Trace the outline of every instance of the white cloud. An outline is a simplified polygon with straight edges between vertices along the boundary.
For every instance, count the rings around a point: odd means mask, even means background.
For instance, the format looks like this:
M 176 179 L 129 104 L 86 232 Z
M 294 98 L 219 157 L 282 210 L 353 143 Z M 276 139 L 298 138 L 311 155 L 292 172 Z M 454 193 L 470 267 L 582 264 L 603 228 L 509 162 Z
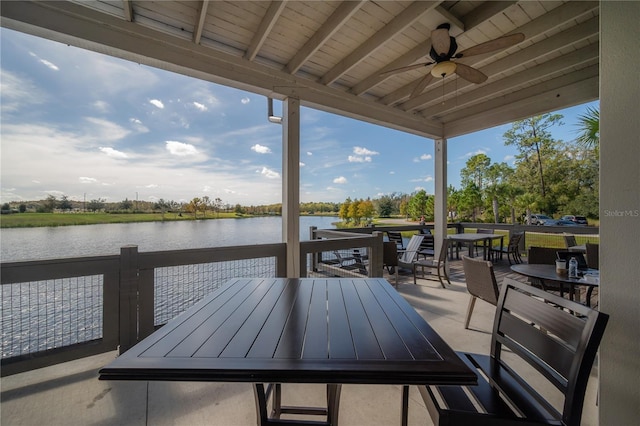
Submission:
M 301 162 L 299 162 L 299 166 L 302 167 L 306 166 L 305 165 L 305 163 Z
M 270 179 L 275 179 L 280 178 L 280 174 L 277 172 L 273 170 L 266 168 L 268 167 L 263 167 L 261 171 L 260 172 L 262 175 Z
M 267 154 L 272 152 L 270 148 L 269 147 L 258 144 L 256 144 L 251 147 L 251 150 L 255 151 L 257 153 L 263 154 Z
M 420 156 L 420 159 L 423 160 L 430 160 L 432 159 L 432 155 L 430 154 L 424 154 Z
M 516 158 L 512 155 L 506 155 L 503 160 L 505 162 L 513 162 L 515 159 Z
M 372 162 L 372 155 L 377 155 L 380 153 L 372 150 L 362 147 L 357 146 L 353 148 L 353 152 L 355 155 L 348 156 L 348 162 L 360 163 L 367 162 Z
M 127 159 L 129 156 L 125 153 L 121 151 L 116 150 L 110 147 L 99 147 L 99 150 L 103 153 L 109 157 L 117 159 Z
M 45 59 L 43 59 L 37 56 L 35 53 L 31 52 L 30 51 L 30 55 L 34 57 L 41 63 L 50 69 L 55 71 L 59 71 L 59 67 L 54 64 L 51 62 Z
M 97 181 L 97 179 L 89 177 L 79 177 L 79 181 L 82 183 L 96 183 Z
M 348 156 L 348 161 L 351 162 L 361 163 L 366 162 L 372 162 L 372 157 L 368 156 L 363 157 L 361 156 L 350 156 L 352 155 Z
M 143 124 L 141 120 L 132 117 L 132 118 L 128 119 L 134 128 L 138 133 L 145 133 L 149 132 L 149 129 Z
M 314 154 L 312 152 L 308 151 L 306 152 L 307 156 L 311 156 Z
M 99 101 L 95 101 L 92 105 L 94 108 L 100 112 L 104 113 L 109 112 L 110 108 L 109 104 L 107 102 L 98 100 Z
M 194 101 L 193 104 L 197 109 L 204 112 L 208 110 L 207 106 L 201 103 L 197 102 Z
M 199 153 L 195 146 L 188 144 L 176 141 L 166 141 L 165 146 L 169 153 L 176 156 L 180 157 L 193 156 Z
M 162 101 L 155 99 L 153 99 L 148 102 L 160 109 L 164 109 L 164 105 Z
M 246 105 L 246 104 L 250 103 L 250 99 L 246 97 L 245 97 L 241 99 L 241 103 Z
M 347 179 L 345 177 L 341 176 L 336 178 L 333 180 L 333 183 L 340 184 L 345 184 L 347 183 Z
M 486 154 L 488 150 L 480 149 L 479 149 L 474 152 L 468 152 L 464 154 L 464 157 L 470 157 L 481 154 Z
M 395 171 L 390 171 L 389 174 L 393 175 L 394 173 L 395 175 Z
M 86 117 L 83 119 L 91 125 L 86 128 L 88 138 L 99 142 L 120 140 L 129 135 L 130 131 L 115 123 L 104 119 L 92 117 Z

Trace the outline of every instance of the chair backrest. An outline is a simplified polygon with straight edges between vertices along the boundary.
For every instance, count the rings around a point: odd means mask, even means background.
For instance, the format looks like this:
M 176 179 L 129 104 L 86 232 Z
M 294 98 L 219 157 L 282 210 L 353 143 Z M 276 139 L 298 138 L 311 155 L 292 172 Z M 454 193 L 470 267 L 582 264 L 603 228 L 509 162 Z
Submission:
M 424 237 L 425 236 L 421 234 L 417 234 L 412 236 L 403 254 L 399 259 L 401 263 L 410 263 L 414 261 L 417 256 L 417 254 Z
M 462 256 L 463 266 L 467 288 L 470 294 L 497 306 L 499 292 L 492 264 L 490 261 Z
M 485 234 L 493 234 L 493 230 L 489 229 L 484 229 L 478 228 L 476 232 L 476 233 Z
M 442 245 L 438 258 L 438 263 L 442 264 L 446 263 L 447 259 L 447 254 L 449 246 L 449 241 L 446 237 L 445 239 L 443 239 Z
M 558 250 L 557 248 L 537 247 L 533 246 L 529 248 L 527 259 L 528 264 L 555 264 L 557 258 L 556 254 Z
M 420 231 L 421 234 L 430 235 L 432 234 L 431 229 L 427 228 L 421 228 Z
M 599 244 L 591 243 L 586 243 L 586 249 L 587 263 L 589 268 L 595 269 L 599 269 Z
M 577 245 L 576 239 L 574 235 L 567 234 L 563 234 L 563 237 L 565 242 L 566 248 L 572 247 Z
M 509 239 L 508 246 L 510 248 L 514 248 L 519 246 L 520 241 L 522 238 L 524 234 L 522 232 L 518 232 L 516 233 L 512 233 Z
M 563 424 L 570 426 L 580 425 L 586 387 L 595 356 L 608 320 L 608 315 L 567 299 L 563 298 L 506 277 L 502 285 L 494 322 L 491 346 L 491 356 L 500 360 L 503 345 L 532 366 L 565 395 L 562 413 Z
M 423 239 L 421 244 L 420 246 L 420 250 L 434 250 L 434 236 L 430 234 L 420 234 L 423 235 Z
M 398 266 L 398 254 L 397 247 L 396 243 L 392 241 L 383 242 L 383 265 L 389 267 L 394 266 Z
M 389 241 L 391 241 L 395 242 L 398 248 L 404 249 L 404 243 L 401 232 L 397 231 L 386 231 Z

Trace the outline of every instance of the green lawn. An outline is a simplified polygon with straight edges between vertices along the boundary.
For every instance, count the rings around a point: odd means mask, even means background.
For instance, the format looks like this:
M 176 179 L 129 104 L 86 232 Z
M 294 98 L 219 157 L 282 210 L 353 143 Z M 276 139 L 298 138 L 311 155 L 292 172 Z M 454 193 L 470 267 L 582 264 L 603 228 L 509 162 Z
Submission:
M 115 223 L 146 222 L 157 221 L 173 221 L 194 220 L 193 214 L 183 213 L 181 215 L 174 213 L 165 213 L 164 220 L 162 213 L 127 213 L 121 214 L 99 213 L 20 213 L 0 216 L 0 228 L 30 227 L 63 226 Z M 237 218 L 242 216 L 235 213 L 223 213 L 217 214 L 208 212 L 205 219 L 226 218 Z M 198 214 L 198 219 L 203 219 L 202 214 Z

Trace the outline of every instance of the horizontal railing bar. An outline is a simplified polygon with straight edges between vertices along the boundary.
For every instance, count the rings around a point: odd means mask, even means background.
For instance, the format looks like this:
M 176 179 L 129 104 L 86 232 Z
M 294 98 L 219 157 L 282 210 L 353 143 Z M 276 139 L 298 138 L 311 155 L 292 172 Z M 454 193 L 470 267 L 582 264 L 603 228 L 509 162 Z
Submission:
M 58 259 L 3 263 L 0 265 L 1 285 L 19 283 L 31 281 L 40 281 L 67 278 L 96 275 L 102 275 L 119 267 L 119 255 L 112 255 L 108 256 L 100 256 Z
M 152 269 L 160 267 L 167 267 L 185 265 L 250 259 L 268 257 L 282 257 L 286 256 L 286 243 L 276 243 L 272 244 L 249 245 L 193 249 L 150 252 L 139 252 L 139 269 Z

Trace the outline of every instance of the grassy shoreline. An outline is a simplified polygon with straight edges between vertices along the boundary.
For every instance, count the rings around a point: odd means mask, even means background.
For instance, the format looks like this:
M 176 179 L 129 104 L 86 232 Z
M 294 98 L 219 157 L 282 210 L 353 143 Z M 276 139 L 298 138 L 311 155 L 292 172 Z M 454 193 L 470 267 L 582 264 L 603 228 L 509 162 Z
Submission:
M 149 222 L 162 221 L 167 222 L 196 220 L 192 214 L 160 213 L 124 213 L 120 214 L 102 213 L 22 213 L 18 214 L 1 215 L 0 219 L 0 228 L 17 228 L 48 227 L 122 223 Z M 252 215 L 245 215 L 233 213 L 216 213 L 208 212 L 206 217 L 202 214 L 198 215 L 197 220 L 224 219 L 228 219 L 257 217 Z

